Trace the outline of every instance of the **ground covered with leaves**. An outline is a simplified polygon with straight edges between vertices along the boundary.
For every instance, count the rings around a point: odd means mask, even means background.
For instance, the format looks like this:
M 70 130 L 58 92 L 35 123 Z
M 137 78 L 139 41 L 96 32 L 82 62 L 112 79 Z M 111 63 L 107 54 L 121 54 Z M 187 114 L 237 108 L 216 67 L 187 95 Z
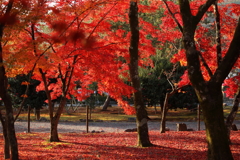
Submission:
M 206 155 L 207 147 L 205 139 L 205 131 L 183 132 L 170 131 L 163 134 L 151 130 L 150 135 L 151 141 L 157 146 L 146 148 L 142 148 L 136 147 L 136 143 L 137 133 L 64 133 L 60 134 L 61 142 L 48 142 L 49 133 L 17 133 L 19 148 L 20 159 L 25 160 L 40 160 L 44 159 L 51 160 L 99 160 L 97 159 L 106 160 L 112 160 L 116 159 L 129 160 L 151 159 L 155 160 L 158 159 L 165 160 L 169 159 L 184 160 L 194 160 L 192 159 L 201 160 L 206 159 Z M 240 131 L 231 132 L 231 138 L 232 142 L 231 149 L 235 160 L 236 159 L 240 159 Z M 1 134 L 0 143 L 0 159 L 3 158 L 3 139 Z

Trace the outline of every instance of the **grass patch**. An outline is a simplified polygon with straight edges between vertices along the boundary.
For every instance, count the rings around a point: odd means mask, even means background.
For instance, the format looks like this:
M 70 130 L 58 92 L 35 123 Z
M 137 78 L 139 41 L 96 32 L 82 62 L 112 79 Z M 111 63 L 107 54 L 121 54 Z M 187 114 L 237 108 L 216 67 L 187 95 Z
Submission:
M 96 107 L 93 111 L 92 109 L 91 118 L 93 121 L 103 120 L 101 121 L 126 121 L 131 117 L 135 117 L 135 115 L 126 115 L 120 107 L 115 106 L 113 107 L 109 107 L 107 111 L 102 111 L 100 107 Z M 178 109 L 176 110 L 169 110 L 167 114 L 167 121 L 195 121 L 197 118 L 197 111 L 192 111 L 185 109 Z M 61 116 L 60 120 L 63 121 L 78 121 L 81 119 L 86 119 L 86 108 L 84 107 L 80 107 L 75 111 L 77 112 L 71 112 L 73 111 L 67 112 L 65 109 Z M 147 107 L 148 114 L 151 119 L 156 121 L 160 121 L 161 116 L 159 112 L 160 112 L 160 107 L 157 107 L 157 112 L 155 115 L 155 111 L 154 107 Z M 49 120 L 49 116 L 48 111 L 46 108 L 41 110 L 41 117 L 44 117 Z M 224 107 L 224 116 L 227 117 L 231 110 L 231 106 L 226 106 L 228 107 Z M 21 113 L 19 117 L 19 118 L 23 120 L 27 120 L 27 113 L 26 111 L 22 113 Z M 35 116 L 33 112 L 32 111 L 31 116 L 30 115 L 31 120 L 35 120 Z M 240 111 L 238 111 L 238 113 L 236 117 L 236 120 L 240 120 Z

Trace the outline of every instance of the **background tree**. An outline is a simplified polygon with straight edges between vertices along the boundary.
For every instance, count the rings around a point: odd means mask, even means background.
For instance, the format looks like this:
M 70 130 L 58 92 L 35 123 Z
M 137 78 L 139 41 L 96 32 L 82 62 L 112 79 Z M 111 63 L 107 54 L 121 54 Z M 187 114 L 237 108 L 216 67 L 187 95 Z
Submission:
M 22 102 L 24 97 L 27 86 L 28 85 L 29 85 L 29 93 L 27 96 L 28 97 L 25 102 L 24 104 L 24 108 L 27 109 L 27 106 L 30 105 L 32 109 L 36 110 L 35 111 L 36 119 L 39 120 L 40 118 L 40 110 L 45 102 L 46 98 L 45 92 L 38 92 L 37 93 L 36 88 L 40 83 L 41 82 L 33 79 L 32 79 L 29 84 L 28 79 L 28 75 L 27 75 L 21 74 L 23 75 L 17 75 L 16 77 L 8 79 L 10 87 L 9 86 L 9 91 L 12 98 L 13 105 L 14 107 L 18 107 Z

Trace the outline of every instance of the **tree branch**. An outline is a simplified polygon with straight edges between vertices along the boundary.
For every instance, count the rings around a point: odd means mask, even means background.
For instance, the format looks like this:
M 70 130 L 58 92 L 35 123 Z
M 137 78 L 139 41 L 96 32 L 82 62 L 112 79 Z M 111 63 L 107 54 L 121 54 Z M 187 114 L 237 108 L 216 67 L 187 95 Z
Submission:
M 183 28 L 182 27 L 174 15 L 170 8 L 165 0 L 163 0 L 163 1 L 167 8 L 172 17 L 177 25 L 181 32 L 183 32 Z
M 217 47 L 216 45 L 217 55 L 217 62 L 218 66 L 219 66 L 222 60 L 221 45 L 221 35 L 220 28 L 221 30 L 220 21 L 220 16 L 218 8 L 217 1 L 214 3 L 215 16 L 216 34 L 216 39 Z
M 203 5 L 199 7 L 198 12 L 194 18 L 195 25 L 197 25 L 200 21 L 205 13 L 206 13 L 210 6 L 214 4 L 215 3 L 217 3 L 217 0 L 207 0 L 207 2 Z M 187 0 L 182 0 L 185 1 L 189 1 Z
M 215 81 L 221 85 L 225 79 L 228 75 L 228 74 L 231 70 L 237 60 L 240 56 L 240 44 L 239 46 L 240 38 L 240 18 L 239 18 L 237 26 L 235 30 L 235 32 L 233 38 L 231 42 L 228 50 L 225 56 L 222 60 L 222 64 L 221 62 L 215 73 L 211 79 L 211 81 Z
M 201 61 L 203 65 L 207 71 L 210 77 L 214 76 L 213 75 L 213 74 L 210 68 L 204 58 L 200 52 L 199 51 L 199 56 Z

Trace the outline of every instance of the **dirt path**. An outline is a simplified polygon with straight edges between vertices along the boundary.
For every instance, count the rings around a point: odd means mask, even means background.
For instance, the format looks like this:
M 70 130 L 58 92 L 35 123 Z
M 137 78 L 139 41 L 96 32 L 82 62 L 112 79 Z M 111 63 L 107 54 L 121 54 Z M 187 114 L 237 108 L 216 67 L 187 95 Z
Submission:
M 136 128 L 136 123 L 134 122 L 90 122 L 89 125 L 89 130 L 90 132 L 94 130 L 94 131 L 115 132 L 123 132 L 127 129 L 131 129 Z M 58 129 L 59 133 L 64 132 L 85 132 L 86 130 L 86 123 L 84 122 L 60 122 L 58 126 Z M 31 132 L 49 132 L 50 130 L 50 122 L 31 122 Z M 172 131 L 176 131 L 177 127 L 176 123 L 184 123 L 186 124 L 188 129 L 190 128 L 194 130 L 197 130 L 197 122 L 166 122 L 166 127 L 170 129 Z M 26 121 L 22 121 L 20 122 L 16 122 L 15 125 L 16 132 L 22 132 L 27 131 L 27 123 Z M 150 122 L 148 123 L 149 127 L 149 130 L 159 130 L 160 126 L 160 122 Z M 199 129 L 203 130 L 206 129 L 202 121 Z M 240 121 L 235 121 L 234 123 L 236 124 L 238 129 L 240 128 Z M 2 126 L 0 126 L 0 132 L 2 132 Z

